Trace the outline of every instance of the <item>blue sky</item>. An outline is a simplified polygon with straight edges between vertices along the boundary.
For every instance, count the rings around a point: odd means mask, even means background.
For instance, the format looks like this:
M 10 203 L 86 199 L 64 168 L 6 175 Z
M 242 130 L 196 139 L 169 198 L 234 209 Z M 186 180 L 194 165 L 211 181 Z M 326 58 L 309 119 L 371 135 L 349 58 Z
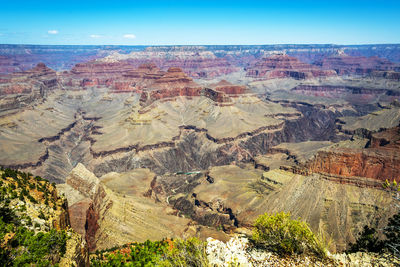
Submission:
M 5 44 L 104 44 L 127 45 L 246 44 L 277 44 L 294 43 L 299 44 L 322 43 L 347 44 L 400 43 L 400 1 L 344 1 L 340 0 L 330 1 L 307 1 L 303 0 L 293 1 L 259 1 L 255 0 L 239 1 L 210 1 L 206 0 L 188 1 L 148 1 L 144 0 L 138 1 L 101 0 L 93 1 L 75 0 L 65 1 L 57 0 L 49 1 L 45 0 L 35 1 L 0 0 L 0 43 Z

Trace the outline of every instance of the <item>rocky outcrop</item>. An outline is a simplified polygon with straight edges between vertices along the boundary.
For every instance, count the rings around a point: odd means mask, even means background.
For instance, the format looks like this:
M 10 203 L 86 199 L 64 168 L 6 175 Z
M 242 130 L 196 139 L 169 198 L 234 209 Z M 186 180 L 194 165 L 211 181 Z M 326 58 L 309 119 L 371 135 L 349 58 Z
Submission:
M 235 85 L 225 80 L 221 80 L 221 81 L 215 84 L 213 84 L 209 87 L 216 91 L 222 92 L 229 95 L 238 95 L 250 92 L 250 91 L 246 86 L 240 85 Z
M 87 170 L 83 164 L 79 163 L 71 172 L 66 181 L 66 185 L 74 190 L 69 190 L 64 188 L 64 192 L 68 195 L 71 200 L 70 206 L 71 214 L 71 225 L 76 231 L 84 236 L 90 251 L 94 250 L 96 247 L 96 233 L 99 228 L 98 221 L 100 217 L 100 212 L 104 205 L 112 205 L 111 202 L 105 201 L 106 194 L 98 178 L 94 174 Z
M 193 82 L 192 78 L 188 77 L 187 76 L 182 70 L 182 69 L 176 67 L 172 67 L 168 69 L 168 70 L 163 76 L 158 79 L 155 80 L 155 84 L 153 85 L 157 88 L 162 89 L 168 89 L 186 87 L 198 87 L 198 85 L 197 84 Z
M 255 65 L 247 69 L 246 77 L 269 79 L 280 78 L 284 78 L 288 77 L 296 79 L 306 79 L 314 77 L 328 76 L 332 76 L 336 75 L 334 71 L 330 70 L 322 70 L 315 66 L 304 63 L 300 61 L 296 58 L 285 55 L 275 55 L 270 57 L 264 58 L 256 63 Z
M 357 148 L 333 147 L 324 151 L 319 151 L 316 157 L 305 165 L 310 172 L 326 173 L 332 175 L 336 175 L 344 177 L 352 177 L 356 176 L 376 179 L 381 181 L 390 180 L 398 180 L 400 176 L 400 169 L 397 167 L 400 166 L 400 128 L 396 127 L 391 129 L 377 133 L 372 134 L 366 148 Z
M 382 255 L 375 253 L 368 253 L 362 252 L 347 254 L 329 254 L 327 259 L 323 260 L 308 256 L 302 255 L 290 255 L 290 257 L 282 257 L 269 251 L 254 247 L 245 235 L 234 235 L 227 243 L 211 238 L 207 238 L 207 256 L 210 264 L 218 266 L 230 266 L 234 265 L 245 266 L 389 266 L 394 266 L 400 263 L 398 259 L 394 259 L 394 263 L 391 259 L 385 258 L 389 255 Z
M 55 185 L 50 183 L 38 176 L 34 177 L 30 174 L 7 169 L 0 170 L 1 176 L 1 182 L 0 187 L 13 186 L 13 194 L 21 195 L 18 199 L 13 196 L 10 200 L 8 194 L 3 194 L 1 201 L 9 203 L 6 206 L 11 209 L 14 218 L 12 221 L 21 229 L 33 235 L 40 233 L 46 235 L 55 230 L 52 238 L 60 238 L 57 242 L 50 240 L 54 244 L 51 250 L 42 252 L 46 255 L 44 259 L 48 260 L 52 264 L 61 264 L 61 266 L 89 266 L 89 259 L 88 248 L 86 243 L 79 234 L 70 229 L 70 220 L 67 199 L 59 193 Z M 18 250 L 25 250 L 29 251 L 30 244 L 22 243 L 21 240 L 14 240 Z M 63 252 L 61 236 L 65 234 L 67 238 Z M 14 259 L 18 258 L 21 254 L 15 253 Z M 32 262 L 32 259 L 30 259 L 26 262 Z M 16 237 L 16 235 L 12 235 L 11 238 Z M 21 205 L 25 208 L 20 209 Z M 5 258 L 2 260 L 9 260 Z M 67 263 L 69 265 L 62 265 Z M 6 192 L 6 190 L 1 191 Z
M 172 99 L 178 96 L 200 96 L 201 86 L 198 85 L 179 68 L 169 68 L 167 72 L 160 75 L 160 71 L 158 74 L 154 75 L 150 72 L 145 73 L 141 76 L 145 83 L 138 83 L 136 88 L 141 88 L 141 95 L 140 100 L 143 105 L 148 105 L 152 103 L 157 100 L 164 99 Z M 151 71 L 155 68 L 146 68 Z M 144 68 L 142 65 L 142 69 Z
M 45 98 L 49 91 L 59 88 L 58 78 L 55 71 L 50 69 L 43 63 L 39 63 L 37 66 L 27 71 L 14 73 L 0 78 L 0 111 L 2 111 L 24 107 L 34 102 Z
M 218 103 L 230 103 L 231 101 L 231 100 L 223 91 L 215 90 L 210 88 L 206 88 L 202 91 L 202 95 L 203 95 L 209 98 L 215 102 Z
M 120 79 L 124 73 L 134 70 L 135 67 L 124 61 L 110 63 L 106 62 L 88 61 L 90 62 L 76 64 L 69 72 L 64 72 L 61 76 L 61 80 L 64 87 L 71 88 L 83 88 L 97 86 L 109 86 Z
M 157 240 L 167 237 L 181 236 L 185 231 L 189 222 L 187 219 L 171 215 L 174 213 L 172 209 L 150 198 L 150 194 L 146 194 L 154 178 L 154 174 L 146 169 L 139 169 L 124 173 L 109 173 L 99 179 L 82 165 L 78 164 L 66 181 L 60 188 L 70 200 L 71 226 L 78 232 L 83 232 L 90 251 L 108 248 L 134 241 L 143 242 L 148 239 Z M 89 182 L 85 182 L 86 178 Z

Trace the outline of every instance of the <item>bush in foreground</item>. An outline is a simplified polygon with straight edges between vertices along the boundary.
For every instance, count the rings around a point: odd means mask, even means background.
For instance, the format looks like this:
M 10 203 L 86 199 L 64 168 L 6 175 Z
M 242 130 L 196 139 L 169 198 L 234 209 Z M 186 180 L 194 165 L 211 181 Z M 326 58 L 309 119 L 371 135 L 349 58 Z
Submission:
M 173 241 L 172 247 L 168 250 L 164 256 L 164 260 L 160 262 L 160 266 L 166 266 L 170 267 L 175 266 L 208 266 L 208 261 L 207 257 L 206 250 L 207 243 L 200 240 L 196 238 L 190 238 L 186 240 L 182 240 L 178 239 Z
M 99 251 L 91 257 L 91 266 L 164 266 L 168 267 L 181 266 L 208 266 L 208 262 L 206 252 L 206 242 L 203 242 L 196 238 L 190 238 L 186 240 L 179 239 L 175 240 L 149 241 L 148 240 L 142 243 L 137 243 L 137 242 L 125 245 L 119 248 L 103 251 Z
M 256 245 L 260 246 L 280 254 L 301 254 L 305 253 L 314 255 L 320 258 L 326 258 L 326 250 L 321 241 L 313 233 L 305 222 L 298 220 L 291 219 L 291 214 L 282 212 L 271 215 L 267 214 L 267 213 L 258 217 L 255 223 L 252 237 Z

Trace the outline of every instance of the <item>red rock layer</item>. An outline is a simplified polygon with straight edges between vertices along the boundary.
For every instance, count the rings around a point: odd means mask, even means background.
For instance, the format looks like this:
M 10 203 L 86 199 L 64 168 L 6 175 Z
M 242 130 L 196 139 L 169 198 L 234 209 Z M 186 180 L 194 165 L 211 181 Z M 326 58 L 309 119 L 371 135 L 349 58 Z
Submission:
M 85 227 L 87 214 L 92 201 L 89 199 L 85 199 L 83 200 L 78 202 L 68 208 L 69 212 L 71 226 L 75 231 L 85 237 L 86 231 Z
M 396 179 L 398 181 L 400 177 L 400 126 L 383 132 L 372 135 L 369 148 L 360 149 L 350 149 L 346 148 L 332 149 L 328 151 L 320 151 L 314 159 L 307 164 L 307 168 L 309 172 L 327 173 L 333 175 L 337 175 L 345 177 L 351 177 L 355 176 L 371 178 L 383 181 Z
M 255 65 L 247 70 L 246 76 L 256 78 L 264 78 L 268 79 L 279 78 L 284 78 L 289 77 L 297 79 L 305 79 L 314 77 L 327 76 L 333 76 L 337 74 L 331 70 L 322 70 L 317 67 L 300 61 L 296 58 L 285 55 L 275 55 L 267 58 L 264 58 L 256 63 Z
M 171 89 L 189 87 L 200 87 L 194 81 L 193 83 L 193 79 L 187 76 L 182 70 L 182 69 L 176 67 L 172 67 L 168 69 L 168 70 L 165 74 L 158 79 L 154 80 L 155 84 L 154 85 L 155 88 L 164 89 Z
M 227 94 L 232 94 L 234 95 L 239 94 L 243 94 L 248 92 L 248 89 L 244 86 L 239 85 L 235 85 L 225 80 L 221 80 L 221 81 L 217 83 L 210 86 L 210 87 L 216 91 L 223 92 Z
M 120 92 L 131 91 L 141 93 L 141 102 L 148 104 L 160 99 L 177 97 L 178 96 L 200 96 L 201 87 L 197 84 L 179 68 L 169 68 L 167 72 L 160 71 L 154 64 L 142 64 L 138 69 L 125 73 L 119 82 L 114 83 L 113 88 L 115 92 Z
M 338 56 L 334 57 L 330 57 L 326 58 L 321 61 L 314 63 L 324 69 L 332 69 L 336 71 L 338 75 L 355 74 L 362 75 L 369 74 L 374 71 L 379 70 L 383 71 L 392 70 L 396 70 L 400 67 L 386 59 L 381 58 L 377 57 L 364 57 L 342 56 Z
M 9 94 L 25 94 L 33 92 L 34 90 L 41 91 L 40 93 L 43 94 L 42 90 L 53 89 L 58 85 L 58 79 L 55 71 L 47 67 L 44 63 L 40 63 L 33 68 L 29 70 L 22 72 L 18 72 L 6 75 L 0 78 L 0 95 Z
M 181 69 L 189 76 L 193 78 L 215 78 L 219 76 L 228 74 L 239 70 L 240 69 L 227 58 L 204 58 L 199 55 L 195 55 L 191 58 L 177 58 L 173 59 L 159 58 L 149 58 L 145 57 L 140 59 L 129 59 L 126 61 L 135 66 L 139 66 L 144 63 L 153 62 L 162 69 L 167 69 L 173 67 L 177 67 Z
M 68 86 L 72 87 L 81 88 L 95 86 L 110 86 L 123 77 L 123 74 L 134 70 L 134 66 L 131 65 L 125 61 L 114 62 L 112 63 L 106 62 L 88 61 L 90 62 L 76 64 L 71 70 L 70 72 L 63 72 L 62 77 L 62 82 L 64 86 Z

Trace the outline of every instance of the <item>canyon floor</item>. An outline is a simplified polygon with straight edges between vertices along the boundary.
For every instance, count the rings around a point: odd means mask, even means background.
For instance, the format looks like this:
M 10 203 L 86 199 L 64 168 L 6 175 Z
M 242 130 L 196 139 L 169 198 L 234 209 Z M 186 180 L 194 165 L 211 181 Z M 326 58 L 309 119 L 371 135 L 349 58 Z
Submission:
M 383 181 L 400 179 L 400 48 L 393 44 L 389 53 L 382 53 L 382 47 L 359 46 L 355 48 L 318 46 L 311 48 L 289 49 L 281 46 L 236 48 L 232 47 L 151 47 L 130 51 L 86 51 L 81 62 L 68 61 L 60 65 L 48 60 L 49 66 L 38 62 L 14 62 L 6 56 L 1 57 L 0 97 L 0 165 L 29 172 L 50 179 L 68 199 L 71 226 L 87 240 L 91 251 L 108 248 L 134 241 L 155 240 L 170 237 L 198 236 L 206 240 L 209 236 L 226 242 L 232 233 L 246 232 L 260 214 L 286 211 L 308 222 L 312 230 L 327 240 L 331 251 L 344 251 L 366 225 L 381 229 L 397 211 L 390 193 L 382 188 Z

